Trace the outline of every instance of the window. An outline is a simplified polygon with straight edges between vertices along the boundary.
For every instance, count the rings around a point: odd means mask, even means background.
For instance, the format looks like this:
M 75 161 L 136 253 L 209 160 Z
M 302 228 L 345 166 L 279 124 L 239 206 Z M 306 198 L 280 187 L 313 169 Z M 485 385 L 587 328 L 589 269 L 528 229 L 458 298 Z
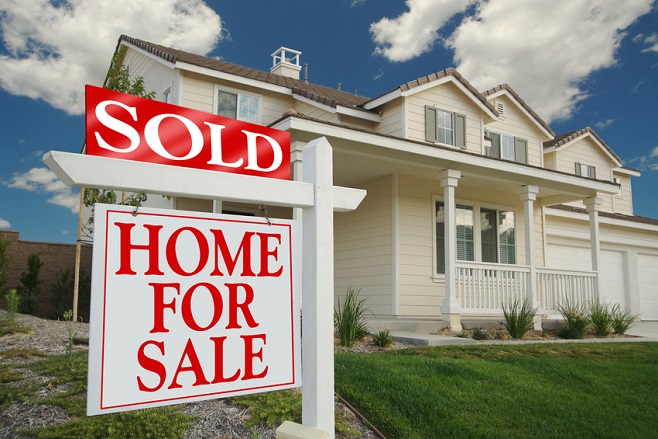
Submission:
M 515 215 L 514 211 L 496 209 L 458 204 L 456 208 L 457 261 L 476 261 L 492 263 L 516 264 Z M 443 201 L 435 201 L 436 274 L 445 274 L 445 207 Z M 480 218 L 479 222 L 475 222 L 474 218 Z
M 484 136 L 491 139 L 491 146 L 486 152 L 487 156 L 499 158 L 506 160 L 514 161 L 520 163 L 527 163 L 527 140 L 518 138 L 513 136 L 486 131 Z
M 223 90 L 219 90 L 217 97 L 217 114 L 221 116 L 227 117 L 253 123 L 259 123 L 259 98 L 256 96 L 230 92 Z
M 428 142 L 439 143 L 456 146 L 465 149 L 466 147 L 466 117 L 467 116 L 443 110 L 430 106 L 425 106 L 426 130 L 426 139 Z
M 575 166 L 575 171 L 576 175 L 586 177 L 592 179 L 596 179 L 596 170 L 594 166 L 584 164 L 580 163 L 576 163 Z

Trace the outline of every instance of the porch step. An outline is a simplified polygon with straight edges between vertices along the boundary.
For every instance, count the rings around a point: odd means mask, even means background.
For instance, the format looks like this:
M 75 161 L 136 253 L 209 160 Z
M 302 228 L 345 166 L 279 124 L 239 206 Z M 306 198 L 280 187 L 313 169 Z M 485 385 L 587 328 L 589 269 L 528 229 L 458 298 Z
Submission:
M 393 332 L 403 332 L 425 334 L 430 334 L 448 326 L 448 324 L 439 318 L 397 318 L 393 317 L 389 318 L 384 318 L 380 317 L 376 318 L 368 319 L 367 323 L 372 332 L 376 333 L 389 328 L 393 334 Z
M 426 334 L 417 332 L 393 331 L 391 334 L 396 340 L 409 343 L 420 346 L 432 346 L 455 345 L 470 345 L 475 344 L 478 342 L 471 338 L 464 338 L 449 336 L 442 336 L 430 334 Z

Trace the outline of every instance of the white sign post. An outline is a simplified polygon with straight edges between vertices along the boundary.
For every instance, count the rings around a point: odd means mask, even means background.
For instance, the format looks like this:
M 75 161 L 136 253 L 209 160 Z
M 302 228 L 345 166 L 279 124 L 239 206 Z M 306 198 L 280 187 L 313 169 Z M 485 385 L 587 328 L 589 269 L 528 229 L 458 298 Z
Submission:
M 266 179 L 247 175 L 218 173 L 210 171 L 115 159 L 59 152 L 49 152 L 43 158 L 51 170 L 67 185 L 156 193 L 206 199 L 220 199 L 242 202 L 302 208 L 303 271 L 302 276 L 303 317 L 302 326 L 303 424 L 329 432 L 334 437 L 333 273 L 333 212 L 355 210 L 365 196 L 366 191 L 332 186 L 332 149 L 325 137 L 310 142 L 303 150 L 304 182 Z M 179 315 L 161 304 L 166 321 L 165 326 Z M 212 321 L 214 314 L 198 317 L 197 326 L 202 329 Z M 252 345 L 252 361 L 259 367 L 257 353 L 256 339 Z M 145 386 L 156 386 L 159 376 L 156 372 Z M 185 358 L 182 368 L 190 367 L 189 358 Z M 157 356 L 158 346 L 154 345 L 156 355 L 151 351 L 150 357 Z M 180 295 L 190 291 L 180 288 Z M 167 386 L 172 385 L 167 377 Z

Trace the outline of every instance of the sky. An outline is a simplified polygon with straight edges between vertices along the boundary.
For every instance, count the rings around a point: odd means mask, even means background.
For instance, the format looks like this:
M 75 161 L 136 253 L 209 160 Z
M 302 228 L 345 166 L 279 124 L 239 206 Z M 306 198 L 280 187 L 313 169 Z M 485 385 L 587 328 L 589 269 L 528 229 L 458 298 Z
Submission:
M 559 134 L 591 126 L 622 159 L 625 166 L 641 171 L 642 177 L 632 179 L 634 214 L 658 219 L 658 0 L 418 0 L 398 1 L 366 0 L 234 0 L 0 0 L 0 228 L 19 231 L 21 240 L 71 243 L 76 242 L 79 198 L 77 189 L 64 186 L 44 164 L 41 157 L 49 150 L 79 152 L 84 141 L 84 84 L 102 85 L 120 34 L 267 71 L 272 65 L 271 53 L 282 46 L 301 51 L 300 63 L 308 65 L 308 80 L 313 83 L 334 87 L 375 98 L 411 80 L 454 66 L 480 92 L 506 82 Z

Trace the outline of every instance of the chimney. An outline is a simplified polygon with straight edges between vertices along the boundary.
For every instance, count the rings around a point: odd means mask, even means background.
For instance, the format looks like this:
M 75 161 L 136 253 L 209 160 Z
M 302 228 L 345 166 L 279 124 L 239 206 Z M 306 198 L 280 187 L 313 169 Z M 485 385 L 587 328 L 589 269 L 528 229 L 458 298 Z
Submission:
M 271 73 L 295 79 L 299 79 L 300 75 L 301 67 L 299 63 L 299 57 L 302 52 L 283 47 L 281 47 L 271 55 L 273 59 L 273 65 L 270 71 Z

